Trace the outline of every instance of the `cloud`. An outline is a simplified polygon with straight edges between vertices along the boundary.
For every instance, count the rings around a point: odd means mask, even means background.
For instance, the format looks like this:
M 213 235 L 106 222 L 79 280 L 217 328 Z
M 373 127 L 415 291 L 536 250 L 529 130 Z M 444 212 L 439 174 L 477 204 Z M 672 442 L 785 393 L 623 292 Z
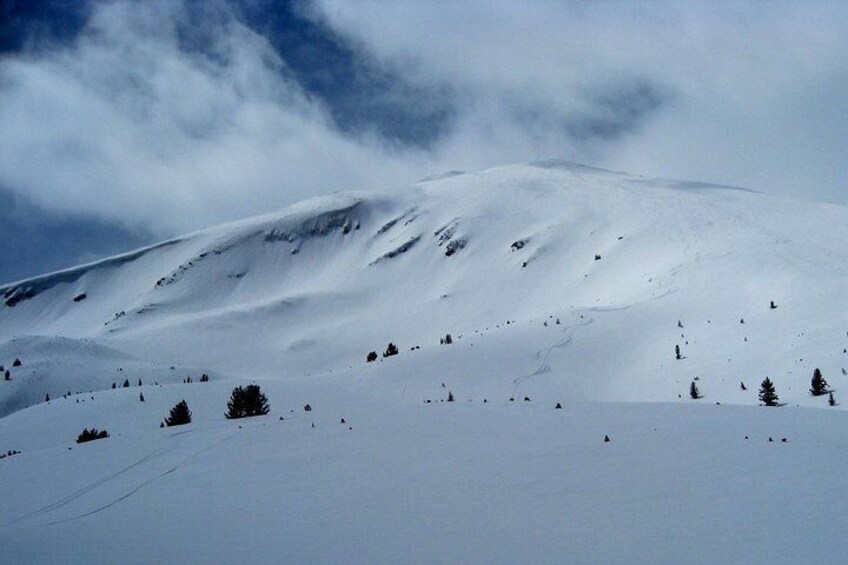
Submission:
M 88 214 L 165 234 L 278 208 L 302 197 L 338 189 L 386 186 L 406 177 L 417 162 L 427 160 L 388 148 L 379 136 L 366 131 L 351 137 L 339 132 L 325 106 L 307 95 L 266 39 L 232 18 L 206 20 L 202 50 L 186 47 L 181 30 L 190 27 L 186 8 L 172 2 L 144 3 L 119 2 L 100 5 L 76 42 L 55 51 L 9 57 L 0 62 L 0 136 L 15 141 L 0 148 L 0 182 L 53 213 Z
M 841 4 L 642 3 L 548 2 L 519 3 L 406 1 L 397 3 L 324 0 L 314 3 L 276 3 L 265 0 L 196 2 L 118 0 L 91 4 L 90 18 L 70 38 L 37 50 L 19 50 L 0 59 L 0 138 L 13 141 L 0 144 L 0 185 L 53 214 L 92 216 L 162 236 L 282 207 L 304 197 L 344 189 L 393 188 L 433 173 L 552 157 L 559 157 L 635 173 L 722 182 L 784 194 L 847 202 L 848 62 L 848 15 Z
M 465 95 L 461 122 L 474 133 L 458 128 L 458 137 L 469 141 L 488 130 L 494 133 L 494 154 L 515 161 L 544 151 L 636 173 L 698 179 L 743 185 L 775 193 L 848 203 L 848 163 L 839 156 L 848 154 L 846 80 L 848 76 L 848 4 L 834 2 L 800 3 L 563 2 L 495 3 L 471 0 L 457 3 L 414 1 L 394 3 L 321 0 L 319 14 L 337 29 L 361 39 L 383 60 L 412 61 L 418 79 L 446 82 Z

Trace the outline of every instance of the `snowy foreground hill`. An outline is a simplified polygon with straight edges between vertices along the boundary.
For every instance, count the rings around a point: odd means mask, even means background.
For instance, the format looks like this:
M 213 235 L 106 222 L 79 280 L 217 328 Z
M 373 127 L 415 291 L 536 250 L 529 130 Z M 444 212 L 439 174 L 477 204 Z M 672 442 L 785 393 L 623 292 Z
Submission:
M 110 259 L 0 287 L 0 363 L 11 379 L 0 381 L 0 453 L 19 452 L 0 460 L 0 552 L 11 563 L 217 562 L 222 563 L 634 563 L 839 563 L 848 555 L 846 453 L 848 429 L 844 408 L 808 393 L 813 369 L 820 368 L 839 402 L 848 367 L 847 209 L 712 185 L 642 178 L 559 162 L 544 162 L 434 178 L 392 192 L 342 193 L 302 203 L 281 212 L 208 229 Z M 232 388 L 257 382 L 270 400 L 271 414 L 240 420 L 223 418 Z M 194 414 L 190 425 L 159 428 L 171 407 L 184 398 Z M 774 381 L 783 407 L 759 407 L 758 388 L 765 376 Z M 110 438 L 77 445 L 77 434 L 89 427 L 109 430 Z M 704 398 L 688 397 L 694 381 Z M 391 341 L 400 353 L 381 356 Z

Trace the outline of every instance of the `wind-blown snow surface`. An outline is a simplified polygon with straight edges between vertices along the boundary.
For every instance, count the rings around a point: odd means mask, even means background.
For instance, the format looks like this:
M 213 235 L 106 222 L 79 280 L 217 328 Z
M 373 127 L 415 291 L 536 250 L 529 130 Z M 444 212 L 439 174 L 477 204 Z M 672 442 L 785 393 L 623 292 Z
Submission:
M 848 209 L 783 199 L 739 189 L 635 177 L 559 162 L 545 162 L 435 178 L 396 192 L 341 194 L 312 200 L 275 214 L 209 229 L 112 259 L 0 287 L 0 359 L 13 380 L 0 382 L 0 450 L 22 451 L 1 461 L 0 544 L 15 561 L 139 562 L 188 561 L 245 562 L 836 562 L 847 552 L 843 458 L 848 437 L 843 410 L 807 393 L 813 368 L 820 366 L 839 400 L 844 367 L 848 367 L 844 242 L 848 233 Z M 269 393 L 273 414 L 245 421 L 226 421 L 222 416 L 231 387 L 254 379 Z M 186 428 L 158 429 L 169 408 L 185 397 L 196 417 Z M 783 408 L 756 408 L 758 383 L 767 375 L 775 381 Z M 84 427 L 108 428 L 111 438 L 79 446 L 72 442 Z M 389 340 L 399 345 L 400 355 L 365 363 L 368 351 L 382 352 Z M 696 379 L 704 400 L 688 399 L 689 384 Z M 109 390 L 126 379 L 145 386 Z M 196 383 L 205 371 L 213 382 Z M 438 343 L 449 332 L 454 344 Z

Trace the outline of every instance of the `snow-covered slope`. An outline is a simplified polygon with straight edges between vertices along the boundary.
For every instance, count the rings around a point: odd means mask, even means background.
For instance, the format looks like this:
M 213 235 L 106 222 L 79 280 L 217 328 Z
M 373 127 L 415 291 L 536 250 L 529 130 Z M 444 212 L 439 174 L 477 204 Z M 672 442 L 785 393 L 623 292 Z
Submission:
M 445 372 L 457 362 L 438 341 L 447 332 L 455 338 L 454 349 L 482 348 L 476 361 L 488 367 L 485 387 L 512 387 L 534 393 L 540 383 L 573 399 L 676 400 L 695 376 L 710 400 L 756 404 L 756 383 L 770 375 L 785 401 L 811 403 L 805 392 L 813 367 L 821 367 L 834 381 L 848 362 L 848 325 L 838 313 L 848 306 L 843 242 L 848 234 L 848 210 L 842 207 L 788 200 L 734 188 L 640 178 L 561 162 L 543 162 L 447 176 L 393 192 L 338 194 L 302 203 L 282 212 L 213 228 L 115 258 L 0 287 L 0 342 L 30 335 L 86 340 L 165 366 L 189 366 L 243 378 L 295 378 L 357 366 L 366 374 L 365 354 L 397 342 L 404 356 L 432 356 Z M 65 393 L 68 374 L 58 358 L 52 370 L 45 366 L 26 403 Z M 3 346 L 4 363 L 42 350 L 40 343 L 23 340 Z M 111 387 L 112 377 L 99 379 L 100 388 Z M 675 361 L 674 346 L 679 344 L 684 359 Z M 742 395 L 739 381 L 747 382 L 749 392 Z
M 0 361 L 12 379 L 0 381 L 0 453 L 14 452 L 0 460 L 0 546 L 11 563 L 283 562 L 288 563 L 838 563 L 848 551 L 843 454 L 848 446 L 845 410 L 807 392 L 814 367 L 820 367 L 839 401 L 848 365 L 847 264 L 842 246 L 848 234 L 848 208 L 782 199 L 736 188 L 642 178 L 560 162 L 546 162 L 436 177 L 395 192 L 343 193 L 305 202 L 282 212 L 204 230 L 121 256 L 0 287 Z M 271 414 L 239 421 L 223 418 L 231 389 L 257 381 L 270 398 Z M 169 409 L 183 398 L 195 414 L 191 425 L 159 428 Z M 758 408 L 757 388 L 766 375 L 776 383 L 782 408 Z M 89 427 L 109 430 L 110 438 L 76 446 L 76 434 Z M 381 353 L 393 341 L 400 354 L 366 362 L 369 351 Z M 694 381 L 705 398 L 688 398 Z

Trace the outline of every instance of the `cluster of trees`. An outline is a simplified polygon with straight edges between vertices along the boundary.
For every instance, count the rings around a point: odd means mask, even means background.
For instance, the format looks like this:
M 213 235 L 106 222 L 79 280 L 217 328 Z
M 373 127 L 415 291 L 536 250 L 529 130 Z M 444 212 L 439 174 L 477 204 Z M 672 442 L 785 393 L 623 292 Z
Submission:
M 109 437 L 109 433 L 105 430 L 98 430 L 95 428 L 91 429 L 84 429 L 79 435 L 76 441 L 78 444 L 94 440 L 103 439 Z
M 383 354 L 384 358 L 396 355 L 400 352 L 397 345 L 391 342 L 390 342 L 387 347 Z M 377 351 L 372 351 L 367 354 L 366 358 L 366 362 L 372 362 L 377 360 L 378 356 Z
M 227 411 L 224 416 L 228 419 L 235 419 L 269 414 L 270 408 L 268 400 L 258 385 L 249 385 L 245 387 L 234 387 L 227 405 Z M 189 424 L 192 420 L 192 413 L 184 399 L 171 408 L 168 416 L 159 424 L 162 428 Z M 97 439 L 101 439 L 109 437 L 107 430 L 84 429 L 77 439 L 77 444 Z M 140 401 L 144 401 L 144 396 L 140 395 Z M 311 410 L 308 404 L 305 409 Z
M 832 391 L 821 373 L 820 369 L 816 368 L 811 379 L 811 383 L 809 391 L 812 396 L 818 396 L 829 395 L 828 402 L 831 407 L 837 404 Z M 774 383 L 767 377 L 761 382 L 758 397 L 762 405 L 770 407 L 779 406 L 779 400 Z M 694 380 L 690 385 L 689 395 L 693 399 L 698 399 L 703 398 Z M 743 382 L 739 384 L 742 390 L 747 390 Z
M 5 365 L 0 365 L 0 372 L 4 377 L 4 381 L 8 381 L 12 380 L 11 375 L 11 371 L 4 366 Z M 18 368 L 22 365 L 21 359 L 17 358 L 12 362 L 12 367 Z
M 249 385 L 246 387 L 237 387 L 232 391 L 231 396 L 227 404 L 227 411 L 224 416 L 228 419 L 235 419 L 268 414 L 270 409 L 267 397 L 261 391 L 259 385 Z
M 194 382 L 191 376 L 187 376 L 189 377 L 184 378 L 182 382 L 185 384 L 191 384 Z M 200 382 L 207 382 L 209 381 L 209 377 L 206 373 L 202 374 L 200 378 Z
M 5 381 L 9 381 L 13 379 L 11 379 L 11 371 L 4 366 L 5 365 L 0 365 L 0 374 L 3 374 Z M 12 362 L 12 367 L 18 368 L 22 365 L 21 359 L 17 358 Z

